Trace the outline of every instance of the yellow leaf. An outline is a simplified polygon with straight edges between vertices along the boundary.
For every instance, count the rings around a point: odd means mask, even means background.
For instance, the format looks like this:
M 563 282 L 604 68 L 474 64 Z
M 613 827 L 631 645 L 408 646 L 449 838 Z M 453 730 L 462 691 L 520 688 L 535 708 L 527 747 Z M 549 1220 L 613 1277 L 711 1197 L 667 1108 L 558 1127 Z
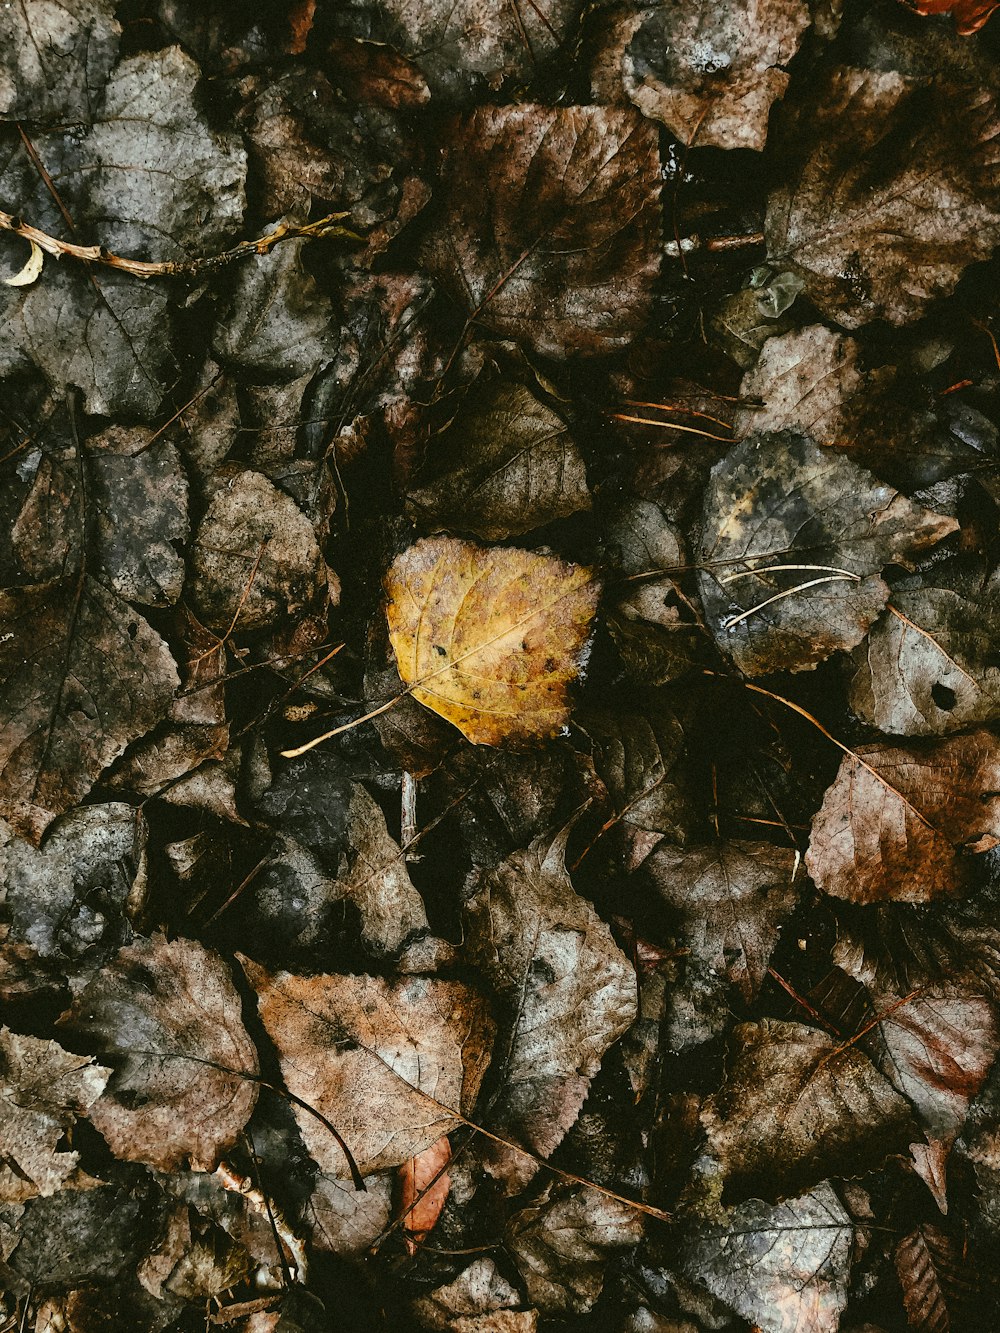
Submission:
M 569 717 L 569 688 L 583 665 L 600 589 L 591 570 L 551 557 L 513 548 L 488 548 L 445 536 L 421 540 L 398 556 L 385 576 L 389 633 L 401 678 L 416 699 L 456 726 L 473 743 L 494 745 L 544 740 L 561 732 Z
M 2 280 L 5 286 L 16 287 L 27 286 L 33 284 L 41 274 L 44 261 L 44 253 L 34 240 L 30 240 L 30 252 L 27 260 L 21 270 L 14 276 Z

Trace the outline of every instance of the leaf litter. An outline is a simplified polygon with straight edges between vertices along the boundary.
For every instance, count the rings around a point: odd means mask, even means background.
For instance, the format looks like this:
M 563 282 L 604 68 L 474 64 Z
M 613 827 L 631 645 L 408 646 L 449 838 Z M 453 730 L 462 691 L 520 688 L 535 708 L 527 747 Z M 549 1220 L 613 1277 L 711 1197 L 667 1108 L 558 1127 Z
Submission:
M 454 1333 L 889 1332 L 993 1327 L 1000 1309 L 1000 1098 L 998 509 L 1000 221 L 995 5 L 979 0 L 547 3 L 280 0 L 254 9 L 185 0 L 25 0 L 0 15 L 0 582 L 0 1327 L 90 1333 L 424 1328 Z

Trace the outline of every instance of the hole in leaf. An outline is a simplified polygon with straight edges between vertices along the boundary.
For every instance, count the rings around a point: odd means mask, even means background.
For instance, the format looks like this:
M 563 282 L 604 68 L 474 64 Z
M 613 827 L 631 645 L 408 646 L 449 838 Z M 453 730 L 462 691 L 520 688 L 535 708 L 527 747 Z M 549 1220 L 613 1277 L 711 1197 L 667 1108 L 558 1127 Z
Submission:
M 955 706 L 957 699 L 955 691 L 937 681 L 931 688 L 931 697 L 936 706 L 943 711 L 951 711 Z

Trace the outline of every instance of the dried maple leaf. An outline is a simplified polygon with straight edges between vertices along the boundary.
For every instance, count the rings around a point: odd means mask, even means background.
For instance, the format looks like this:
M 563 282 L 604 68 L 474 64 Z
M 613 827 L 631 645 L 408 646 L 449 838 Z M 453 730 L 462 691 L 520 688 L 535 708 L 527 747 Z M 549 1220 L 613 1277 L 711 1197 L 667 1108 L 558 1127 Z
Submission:
M 63 1188 L 71 1188 L 78 1173 L 84 1184 L 91 1182 L 76 1169 L 80 1154 L 58 1146 L 79 1116 L 84 1116 L 104 1088 L 112 1072 L 87 1058 L 71 1054 L 53 1041 L 18 1034 L 0 1027 L 0 1201 L 17 1204 L 38 1196 L 48 1196 Z
M 539 838 L 525 851 L 516 852 L 494 870 L 480 872 L 473 881 L 465 911 L 468 957 L 496 989 L 506 1005 L 508 1034 L 502 1084 L 492 1108 L 499 1129 L 546 1157 L 556 1148 L 576 1118 L 606 1050 L 628 1030 L 636 1015 L 636 974 L 590 903 L 575 893 L 565 867 L 566 830 L 554 840 Z M 502 1151 L 493 1169 L 510 1180 L 522 1181 L 533 1169 L 523 1154 Z
M 810 1026 L 767 1019 L 737 1026 L 733 1034 L 734 1051 L 722 1087 L 708 1100 L 702 1113 L 709 1149 L 725 1170 L 727 1192 L 737 1201 L 751 1196 L 774 1201 L 808 1190 L 831 1175 L 856 1176 L 881 1165 L 890 1154 L 904 1152 L 915 1137 L 913 1115 L 908 1103 L 860 1050 Z
M 764 1333 L 835 1333 L 848 1300 L 851 1267 L 854 1256 L 854 1227 L 844 1206 L 829 1182 L 823 1182 L 808 1193 L 772 1206 L 752 1199 L 711 1222 L 695 1226 L 681 1244 L 681 1270 Z
M 824 314 L 851 328 L 879 317 L 901 325 L 919 316 L 930 300 L 950 294 L 967 264 L 989 258 L 1000 237 L 1000 184 L 995 145 L 1000 123 L 991 93 L 917 81 L 892 71 L 838 67 L 818 83 L 810 80 L 801 99 L 782 108 L 780 139 L 788 159 L 786 180 L 770 196 L 765 227 L 770 260 L 803 276 L 807 293 Z
M 401 677 L 413 697 L 455 725 L 476 744 L 525 744 L 553 737 L 563 729 L 570 715 L 568 691 L 583 665 L 600 589 L 591 570 L 550 557 L 512 548 L 489 549 L 445 536 L 421 540 L 398 556 L 385 576 L 389 633 Z
M 795 54 L 811 19 L 805 0 L 740 0 L 723 4 L 715 0 L 660 0 L 627 8 L 617 20 L 613 14 L 603 20 L 606 33 L 592 78 L 599 100 L 620 100 L 620 85 L 643 114 L 661 122 L 685 144 L 706 147 L 764 149 L 771 106 L 783 93 L 790 79 L 785 67 Z
M 988 730 L 978 731 L 926 745 L 899 746 L 881 742 L 862 746 L 843 758 L 840 769 L 812 823 L 806 866 L 816 883 L 827 893 L 856 902 L 925 902 L 963 887 L 970 867 L 958 857 L 963 848 L 984 850 L 1000 841 L 1000 814 L 996 808 L 1000 787 L 1000 743 Z
M 520 104 L 482 107 L 452 127 L 444 148 L 443 218 L 426 246 L 425 263 L 476 321 L 503 336 L 522 339 L 542 354 L 561 358 L 572 353 L 603 354 L 625 346 L 647 318 L 660 261 L 659 154 L 655 127 L 631 110 L 593 106 L 555 107 Z
M 953 17 L 957 32 L 963 36 L 973 35 L 985 25 L 998 5 L 997 0 L 901 0 L 913 11 L 923 16 L 948 14 Z
M 837 650 L 854 648 L 888 602 L 889 588 L 880 575 L 885 564 L 905 564 L 957 528 L 956 520 L 919 507 L 838 452 L 823 449 L 804 436 L 785 432 L 748 436 L 713 469 L 704 504 L 700 581 L 706 618 L 719 644 L 747 675 L 760 675 L 781 669 L 808 670 Z
M 168 1172 L 188 1159 L 195 1170 L 211 1170 L 243 1129 L 257 1100 L 257 1054 L 242 1024 L 240 1000 L 227 967 L 218 956 L 194 941 L 157 936 L 128 945 L 97 975 L 80 989 L 62 1023 L 68 1030 L 94 1044 L 116 1071 L 89 1116 L 118 1158 L 144 1162 Z
M 90 577 L 0 591 L 0 622 L 7 631 L 0 636 L 0 809 L 18 832 L 37 843 L 53 819 L 84 798 L 103 769 L 164 716 L 179 683 L 175 663 L 165 643 L 137 611 Z
M 277 1049 L 288 1091 L 320 1112 L 342 1135 L 362 1175 L 399 1165 L 424 1150 L 457 1125 L 456 1115 L 470 1114 L 489 1061 L 493 1027 L 482 998 L 459 982 L 405 976 L 394 984 L 372 976 L 340 975 L 298 976 L 285 972 L 270 974 L 244 958 L 243 966 L 256 990 L 261 1019 Z M 336 1141 L 319 1121 L 296 1105 L 295 1112 L 304 1141 L 321 1169 L 336 1177 L 344 1174 L 344 1156 Z
M 399 1196 L 399 1215 L 402 1219 L 407 1252 L 412 1255 L 416 1254 L 435 1226 L 450 1192 L 451 1180 L 447 1167 L 451 1160 L 451 1146 L 447 1135 L 443 1135 L 438 1141 L 401 1165 L 398 1171 L 400 1185 Z

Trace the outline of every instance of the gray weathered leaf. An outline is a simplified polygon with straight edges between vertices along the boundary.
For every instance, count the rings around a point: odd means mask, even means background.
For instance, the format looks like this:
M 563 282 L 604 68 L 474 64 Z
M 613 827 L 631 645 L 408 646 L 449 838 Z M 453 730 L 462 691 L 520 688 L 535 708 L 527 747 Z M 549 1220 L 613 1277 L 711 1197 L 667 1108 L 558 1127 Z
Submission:
M 837 650 L 856 646 L 889 600 L 889 589 L 880 572 L 889 563 L 904 565 L 956 528 L 955 520 L 920 508 L 839 453 L 821 449 L 807 437 L 783 432 L 748 436 L 713 469 L 705 499 L 700 580 L 706 618 L 718 642 L 744 672 L 752 676 L 784 669 L 801 670 L 813 667 Z
M 17 831 L 36 843 L 53 818 L 83 799 L 100 773 L 136 738 L 146 733 L 165 715 L 179 682 L 175 664 L 164 642 L 136 611 L 89 577 L 0 592 L 0 622 L 6 629 L 0 640 L 0 809 Z
M 589 902 L 575 894 L 565 866 L 566 830 L 553 841 L 542 837 L 495 868 L 476 873 L 465 908 L 467 957 L 497 990 L 506 1008 L 507 1052 L 501 1089 L 492 1109 L 499 1129 L 546 1157 L 556 1148 L 575 1119 L 607 1048 L 622 1036 L 636 1017 L 636 974 Z M 529 1160 L 509 1152 L 499 1169 L 516 1178 L 532 1170 Z
M 456 421 L 430 447 L 429 456 L 407 498 L 412 513 L 422 523 L 467 531 L 490 542 L 522 534 L 551 521 L 591 506 L 584 465 L 563 420 L 520 385 L 499 383 L 473 387 Z
M 339 340 L 333 323 L 331 303 L 302 265 L 303 240 L 289 240 L 275 247 L 269 254 L 240 269 L 230 303 L 214 327 L 212 350 L 219 361 L 255 381 L 286 382 L 313 371 L 334 355 Z
M 167 1172 L 189 1160 L 193 1170 L 211 1171 L 242 1131 L 257 1101 L 257 1053 L 241 1022 L 241 1002 L 228 968 L 219 956 L 192 940 L 157 935 L 128 946 L 76 993 L 72 1007 L 61 1021 L 69 1032 L 95 1046 L 115 1071 L 105 1091 L 91 1109 L 90 1118 L 119 1159 L 146 1163 Z
M 841 1315 L 847 1304 L 855 1235 L 850 1217 L 829 1182 L 822 1182 L 808 1193 L 773 1206 L 754 1199 L 728 1212 L 723 1220 L 694 1228 L 682 1245 L 682 1268 L 687 1277 L 700 1283 L 763 1333 L 838 1333 Z
M 539 64 L 558 53 L 572 34 L 575 22 L 584 7 L 579 0 L 546 0 L 545 5 L 499 5 L 490 0 L 374 0 L 347 0 L 339 6 L 338 23 L 345 32 L 392 46 L 415 61 L 435 98 L 464 102 L 478 92 L 498 89 L 506 80 L 519 87 L 532 78 Z
M 260 473 L 246 469 L 222 480 L 195 534 L 190 559 L 189 597 L 206 626 L 220 634 L 246 632 L 270 628 L 313 609 L 322 609 L 328 594 L 328 571 L 317 544 L 313 528 L 291 498 Z
M 1000 592 L 996 578 L 950 561 L 936 567 L 925 576 L 901 582 L 893 590 L 891 603 L 853 654 L 854 673 L 849 686 L 849 702 L 855 714 L 884 733 L 907 736 L 941 736 L 1000 717 L 1000 670 L 992 661 L 1000 628 Z
M 525 1309 L 520 1294 L 500 1273 L 493 1259 L 483 1257 L 475 1260 L 452 1281 L 415 1300 L 410 1308 L 422 1327 L 436 1333 L 535 1333 L 538 1321 L 538 1311 Z
M 19 0 L 18 5 L 0 8 L 0 119 L 50 122 L 88 122 L 99 104 L 105 81 L 116 60 L 121 30 L 112 0 L 75 0 L 71 5 L 55 0 Z
M 0 881 L 8 930 L 5 947 L 27 947 L 32 958 L 66 974 L 99 967 L 132 935 L 132 922 L 144 905 L 147 878 L 146 823 L 141 813 L 129 805 L 113 802 L 75 808 L 55 823 L 40 850 L 22 838 L 0 836 Z
M 316 1250 L 350 1258 L 362 1258 L 391 1220 L 393 1209 L 393 1175 L 388 1172 L 367 1176 L 365 1191 L 359 1191 L 349 1178 L 337 1178 L 320 1172 L 306 1207 L 306 1217 L 311 1227 L 311 1241 Z
M 662 122 L 683 143 L 705 147 L 763 149 L 771 106 L 783 93 L 790 79 L 785 67 L 796 52 L 810 17 L 806 0 L 738 0 L 725 3 L 714 0 L 656 0 L 651 4 L 635 5 L 603 21 L 607 29 L 594 74 L 595 92 L 613 101 L 616 82 L 624 84 L 625 92 L 645 115 Z
M 987 92 L 919 81 L 894 72 L 838 67 L 822 80 L 806 82 L 803 96 L 781 117 L 781 141 L 785 149 L 785 182 L 770 194 L 765 231 L 771 262 L 795 269 L 806 279 L 806 292 L 824 314 L 851 328 L 880 317 L 898 326 L 920 316 L 930 300 L 950 294 L 967 264 L 988 259 L 1000 238 L 1000 183 L 995 142 L 1000 126 L 993 97 Z
M 155 260 L 188 258 L 193 254 L 213 253 L 233 237 L 242 223 L 245 201 L 246 154 L 237 136 L 213 131 L 198 108 L 196 92 L 200 74 L 197 64 L 177 46 L 141 53 L 120 63 L 106 87 L 102 108 L 81 148 L 82 200 L 88 227 L 107 248 Z
M 603 1287 L 608 1260 L 614 1252 L 636 1245 L 643 1235 L 642 1213 L 604 1194 L 582 1186 L 549 1185 L 539 1199 L 510 1218 L 505 1234 L 505 1246 L 512 1255 L 524 1281 L 529 1299 L 543 1314 L 560 1315 L 583 1314 L 593 1307 Z
M 154 442 L 152 430 L 114 427 L 87 441 L 86 454 L 96 516 L 97 553 L 114 590 L 127 600 L 150 606 L 172 605 L 180 595 L 184 579 L 184 563 L 176 547 L 188 537 L 187 485 L 177 448 L 162 436 Z
M 775 1201 L 804 1192 L 830 1176 L 854 1176 L 879 1167 L 891 1153 L 906 1153 L 915 1131 L 910 1105 L 859 1049 L 804 1024 L 766 1020 L 738 1025 L 733 1031 L 733 1052 L 722 1087 L 706 1103 L 702 1116 L 710 1149 L 725 1171 L 727 1195 L 737 1202 L 750 1196 Z
M 660 898 L 681 915 L 676 938 L 691 954 L 738 989 L 749 1004 L 761 985 L 782 924 L 795 907 L 798 895 L 793 883 L 796 851 L 768 844 L 730 841 L 714 846 L 679 849 L 663 841 L 643 863 L 642 874 Z
M 652 125 L 631 111 L 590 106 L 554 107 L 520 104 L 483 107 L 452 126 L 444 153 L 442 202 L 444 216 L 426 245 L 425 262 L 460 306 L 497 334 L 520 339 L 542 354 L 560 358 L 572 353 L 603 354 L 625 346 L 647 318 L 660 258 L 660 175 L 657 137 Z

